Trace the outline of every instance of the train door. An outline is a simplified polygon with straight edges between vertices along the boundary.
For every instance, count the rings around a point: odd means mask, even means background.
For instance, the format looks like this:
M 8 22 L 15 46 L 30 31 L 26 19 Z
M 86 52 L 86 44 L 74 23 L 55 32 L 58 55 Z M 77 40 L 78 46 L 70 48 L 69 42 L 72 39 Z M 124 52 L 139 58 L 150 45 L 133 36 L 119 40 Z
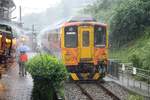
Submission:
M 79 40 L 80 54 L 80 59 L 86 59 L 84 60 L 92 59 L 93 54 L 92 53 L 93 49 L 92 51 L 93 47 L 93 44 L 92 46 L 93 37 L 92 39 L 93 36 L 92 31 L 92 27 L 88 26 L 89 27 L 86 27 L 83 26 L 79 28 L 80 37 Z

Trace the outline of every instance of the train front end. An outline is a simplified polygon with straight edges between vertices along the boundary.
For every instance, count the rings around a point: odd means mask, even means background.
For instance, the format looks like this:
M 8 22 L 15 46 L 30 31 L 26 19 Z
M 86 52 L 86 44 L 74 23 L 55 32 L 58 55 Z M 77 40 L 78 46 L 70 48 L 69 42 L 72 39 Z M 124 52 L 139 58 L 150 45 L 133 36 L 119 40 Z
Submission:
M 69 22 L 64 24 L 61 30 L 61 52 L 63 61 L 71 75 L 72 80 L 79 81 L 83 80 L 90 81 L 94 81 L 101 79 L 105 76 L 107 72 L 108 60 L 108 54 L 107 50 L 108 46 L 108 36 L 107 27 L 105 24 L 101 24 L 96 22 Z

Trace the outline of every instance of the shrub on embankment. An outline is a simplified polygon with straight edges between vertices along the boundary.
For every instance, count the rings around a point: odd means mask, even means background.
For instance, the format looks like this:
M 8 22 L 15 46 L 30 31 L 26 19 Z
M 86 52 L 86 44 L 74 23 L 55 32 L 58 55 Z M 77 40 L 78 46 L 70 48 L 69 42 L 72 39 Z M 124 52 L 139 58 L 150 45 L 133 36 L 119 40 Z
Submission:
M 54 88 L 54 90 L 58 90 L 63 87 L 63 83 L 67 76 L 67 71 L 63 63 L 56 58 L 51 56 L 48 54 L 40 54 L 33 57 L 33 58 L 28 61 L 26 65 L 27 69 L 27 71 L 32 75 L 34 82 L 34 86 L 35 84 L 33 91 L 33 93 L 39 94 L 42 95 L 44 94 L 44 88 L 46 92 L 47 90 L 47 93 L 50 93 L 50 94 L 49 95 L 45 93 L 45 96 L 43 96 L 41 96 L 45 98 L 44 99 L 46 98 L 44 97 L 47 96 L 46 100 L 50 100 L 52 99 L 47 99 L 49 98 L 51 97 L 49 96 L 51 94 L 49 90 L 51 89 L 49 88 Z M 38 98 L 42 98 L 40 97 L 32 100 L 39 100 L 37 99 L 41 100 Z M 48 87 L 51 83 L 51 87 L 48 88 Z M 41 93 L 38 93 L 40 94 L 36 93 L 38 91 L 39 92 Z M 34 92 L 35 89 L 36 91 L 36 92 Z M 32 94 L 34 95 L 36 94 L 34 94 Z M 37 89 L 38 88 L 40 89 Z

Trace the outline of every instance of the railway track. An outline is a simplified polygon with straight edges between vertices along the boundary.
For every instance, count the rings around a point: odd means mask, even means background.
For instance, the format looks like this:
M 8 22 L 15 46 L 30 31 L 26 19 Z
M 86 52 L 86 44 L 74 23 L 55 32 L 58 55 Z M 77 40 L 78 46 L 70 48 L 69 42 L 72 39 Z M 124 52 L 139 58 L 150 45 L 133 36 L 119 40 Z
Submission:
M 99 83 L 95 83 L 100 87 L 105 91 L 106 91 L 107 94 L 112 97 L 113 100 L 120 100 L 120 98 L 118 97 L 113 93 L 104 86 Z
M 75 94 L 73 98 L 69 98 L 70 96 L 68 95 L 67 97 L 66 95 L 66 100 L 122 100 L 110 91 L 104 86 L 99 83 L 82 83 L 76 82 L 78 83 L 74 83 L 68 84 L 71 86 L 72 84 L 72 86 L 68 93 L 71 93 L 69 94 L 71 95 Z M 77 93 L 72 92 L 74 91 Z M 67 83 L 66 87 L 68 85 Z M 67 88 L 66 91 L 68 91 Z
M 91 100 L 84 94 L 83 94 L 79 87 L 74 83 L 66 83 L 65 86 L 65 100 Z
M 94 100 L 92 96 L 78 83 L 75 84 L 79 87 L 83 94 L 87 96 L 89 100 Z

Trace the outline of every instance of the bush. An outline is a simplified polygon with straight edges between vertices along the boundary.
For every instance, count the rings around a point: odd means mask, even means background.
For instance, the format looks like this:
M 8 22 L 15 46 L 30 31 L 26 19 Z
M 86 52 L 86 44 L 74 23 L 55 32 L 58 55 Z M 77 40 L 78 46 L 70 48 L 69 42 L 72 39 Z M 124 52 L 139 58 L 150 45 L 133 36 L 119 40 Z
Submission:
M 138 58 L 140 57 L 135 54 L 134 54 L 129 58 L 132 63 L 134 67 L 136 67 L 140 68 L 142 66 L 142 62 L 140 58 Z
M 150 55 L 149 51 L 147 51 L 144 58 L 143 63 L 143 68 L 146 70 L 150 70 Z
M 63 63 L 54 57 L 53 57 L 48 54 L 40 54 L 35 56 L 26 63 L 26 67 L 28 72 L 32 75 L 34 81 L 34 86 L 32 92 L 32 96 L 31 100 L 53 100 L 51 99 L 55 100 L 57 98 L 56 95 L 56 91 L 58 95 L 62 97 L 65 95 L 61 92 L 64 91 L 63 85 L 64 81 L 67 77 L 67 71 Z
M 34 87 L 33 87 L 31 100 L 57 100 L 56 92 L 55 91 L 52 85 L 53 84 L 49 84 L 51 83 L 50 80 L 49 80 L 42 78 L 36 77 L 38 78 L 34 78 Z
M 33 78 L 36 77 L 40 77 L 45 78 L 50 80 L 54 87 L 58 87 L 62 85 L 60 84 L 66 79 L 67 75 L 67 71 L 63 63 L 57 59 L 53 57 L 48 54 L 40 54 L 38 55 L 37 55 L 27 62 L 26 67 L 27 65 L 27 71 L 31 74 Z

